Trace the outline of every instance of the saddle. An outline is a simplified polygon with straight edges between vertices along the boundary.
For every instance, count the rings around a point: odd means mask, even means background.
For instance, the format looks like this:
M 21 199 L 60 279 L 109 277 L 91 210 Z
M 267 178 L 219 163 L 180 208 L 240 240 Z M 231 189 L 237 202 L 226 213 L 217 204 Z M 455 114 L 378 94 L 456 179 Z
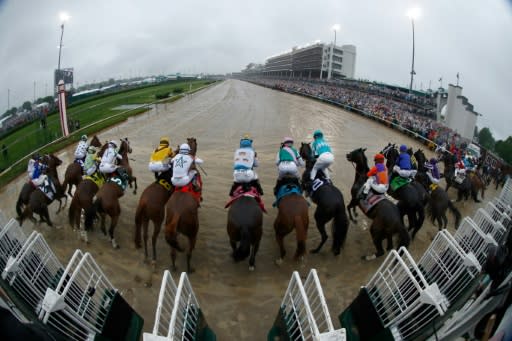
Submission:
M 296 194 L 302 195 L 302 191 L 299 185 L 298 185 L 294 183 L 289 183 L 282 185 L 277 191 L 276 200 L 273 204 L 273 207 L 277 207 L 279 203 L 280 200 L 287 195 Z
M 234 202 L 238 199 L 244 196 L 253 197 L 257 202 L 261 210 L 265 213 L 267 213 L 266 209 L 265 209 L 263 200 L 262 200 L 261 196 L 256 188 L 252 186 L 248 189 L 247 190 L 245 186 L 241 185 L 235 189 L 235 190 L 229 201 L 226 203 L 225 208 L 228 208 Z
M 180 192 L 187 193 L 191 194 L 197 202 L 199 207 L 202 200 L 202 181 L 200 176 L 198 172 L 192 180 L 187 185 L 183 186 L 175 187 L 174 191 Z
M 365 199 L 361 199 L 359 202 L 359 206 L 363 211 L 366 214 L 378 203 L 386 198 L 385 194 L 378 194 L 372 191 L 370 191 Z

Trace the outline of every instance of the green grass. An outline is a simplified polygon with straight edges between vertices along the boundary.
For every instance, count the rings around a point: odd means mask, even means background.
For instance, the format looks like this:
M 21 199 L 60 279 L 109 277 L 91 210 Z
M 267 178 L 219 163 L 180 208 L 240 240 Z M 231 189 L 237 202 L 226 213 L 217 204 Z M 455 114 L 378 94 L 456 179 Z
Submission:
M 79 120 L 81 128 L 73 132 L 66 138 L 62 137 L 58 112 L 47 115 L 47 129 L 40 128 L 40 122 L 37 120 L 0 138 L 0 146 L 5 144 L 8 151 L 6 156 L 0 154 L 0 187 L 2 187 L 26 170 L 26 166 L 29 158 L 36 150 L 42 153 L 49 153 L 57 151 L 71 144 L 76 144 L 82 134 L 92 135 L 97 132 L 126 120 L 127 118 L 150 110 L 146 107 L 128 110 L 112 110 L 121 105 L 148 104 L 156 102 L 155 95 L 167 92 L 172 93 L 174 89 L 185 89 L 192 92 L 213 82 L 206 80 L 196 80 L 192 81 L 174 82 L 121 91 L 108 95 L 101 95 L 87 99 L 70 106 L 67 110 L 68 120 Z M 180 94 L 158 101 L 158 103 L 166 103 L 174 101 L 184 96 Z

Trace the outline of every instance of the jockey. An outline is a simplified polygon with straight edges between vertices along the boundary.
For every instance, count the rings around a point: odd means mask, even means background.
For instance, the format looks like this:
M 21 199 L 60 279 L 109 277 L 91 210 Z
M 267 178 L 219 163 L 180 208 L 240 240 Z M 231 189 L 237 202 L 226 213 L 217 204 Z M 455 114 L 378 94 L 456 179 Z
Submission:
M 256 172 L 253 169 L 258 166 L 257 153 L 253 150 L 252 141 L 247 133 L 240 141 L 240 148 L 237 149 L 234 154 L 234 159 L 233 174 L 234 182 L 228 195 L 232 196 L 236 188 L 241 184 L 246 184 L 254 186 L 260 195 L 263 195 L 263 191 Z
M 87 141 L 87 135 L 82 135 L 74 153 L 75 161 L 81 165 L 82 169 L 84 168 L 84 160 L 87 154 L 87 149 L 89 145 Z
M 274 189 L 274 194 L 276 194 L 279 188 L 282 184 L 282 179 L 285 177 L 289 177 L 294 178 L 295 182 L 300 186 L 299 180 L 300 176 L 298 169 L 298 167 L 302 167 L 305 165 L 304 161 L 296 149 L 293 145 L 293 138 L 289 137 L 285 137 L 282 142 L 280 149 L 277 154 L 276 159 L 276 164 L 278 168 L 278 176 L 275 188 Z
M 417 171 L 413 169 L 411 160 L 411 156 L 408 154 L 407 149 L 408 149 L 406 145 L 401 145 L 399 149 L 400 153 L 392 170 L 397 173 L 400 177 L 405 178 L 413 178 L 416 174 Z
M 466 172 L 465 165 L 462 159 L 459 157 L 457 162 L 455 164 L 455 169 L 454 174 L 455 178 L 462 178 L 464 177 Z
M 169 144 L 169 137 L 161 137 L 159 142 L 159 146 L 152 152 L 148 166 L 149 170 L 155 174 L 155 178 L 158 178 L 159 173 L 167 171 L 170 169 L 170 160 L 174 155 L 172 150 Z
M 42 167 L 42 172 L 39 178 L 32 180 L 32 182 L 35 187 L 39 187 L 40 190 L 51 200 L 53 200 L 56 190 L 55 186 L 52 180 L 47 174 L 47 167 Z
M 110 141 L 107 148 L 102 156 L 101 161 L 99 167 L 100 172 L 106 175 L 113 173 L 117 168 L 117 160 L 122 160 L 122 155 L 118 154 L 117 147 L 116 143 L 114 141 Z
M 87 155 L 86 155 L 83 167 L 84 167 L 84 173 L 89 176 L 90 176 L 96 172 L 98 167 L 98 163 L 100 160 L 97 155 L 96 156 L 97 151 L 96 147 L 92 146 L 89 146 L 87 150 Z
M 437 166 L 437 162 L 438 162 L 436 158 L 431 158 L 427 163 L 426 161 L 424 165 L 427 170 L 426 173 L 428 177 L 432 184 L 438 185 L 440 181 L 440 172 Z
M 31 159 L 29 159 L 27 169 L 29 181 L 36 179 L 41 175 L 43 166 L 41 162 L 41 158 L 39 154 L 37 153 L 36 153 L 32 155 Z
M 313 135 L 314 140 L 311 144 L 311 147 L 316 160 L 310 175 L 310 180 L 315 180 L 318 171 L 322 170 L 324 174 L 326 179 L 330 178 L 329 176 L 328 167 L 333 164 L 334 160 L 334 156 L 328 143 L 324 139 L 323 134 L 320 130 L 316 130 Z
M 388 171 L 385 165 L 385 158 L 383 154 L 378 153 L 374 157 L 375 166 L 373 166 L 367 174 L 368 178 L 366 182 L 363 186 L 363 200 L 369 194 L 370 189 L 376 194 L 385 194 L 389 187 L 388 175 Z
M 173 170 L 173 174 L 171 180 L 172 184 L 176 187 L 182 187 L 188 185 L 192 181 L 194 191 L 199 192 L 201 189 L 197 183 L 196 178 L 197 170 L 191 168 L 193 164 L 203 164 L 203 160 L 194 156 L 189 155 L 191 150 L 190 146 L 186 143 L 180 145 L 178 154 L 173 157 L 171 161 Z

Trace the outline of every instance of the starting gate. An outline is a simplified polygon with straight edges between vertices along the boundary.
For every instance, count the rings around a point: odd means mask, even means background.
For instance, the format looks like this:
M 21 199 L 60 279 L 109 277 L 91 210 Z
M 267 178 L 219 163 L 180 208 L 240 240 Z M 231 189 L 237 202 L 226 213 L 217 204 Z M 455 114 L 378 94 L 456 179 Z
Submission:
M 39 316 L 44 323 L 54 328 L 71 339 L 76 340 L 90 340 L 97 336 L 103 340 L 131 339 L 136 340 L 140 337 L 143 321 L 124 300 L 113 286 L 89 253 L 84 253 L 77 249 L 68 265 L 64 270 L 56 286 L 49 287 L 46 291 Z
M 317 274 L 315 269 L 312 269 L 303 284 L 297 271 L 294 271 L 273 326 L 268 334 L 268 340 L 273 341 L 277 337 L 283 340 L 308 340 L 319 341 L 323 340 L 342 341 L 346 340 L 345 329 L 335 330 L 333 326 L 329 312 Z
M 506 230 L 500 221 L 497 221 L 490 216 L 486 210 L 479 208 L 475 214 L 473 220 L 483 233 L 491 235 L 495 241 L 499 244 L 503 241 L 506 235 Z
M 406 249 L 402 247 L 397 251 L 392 249 L 387 257 L 365 287 L 362 288 L 359 294 L 353 302 L 339 317 L 342 326 L 346 328 L 351 335 L 350 339 L 383 340 L 397 340 L 408 339 L 420 332 L 434 319 L 445 314 L 449 304 L 448 300 L 440 291 L 436 283 L 429 283 L 425 277 L 422 270 L 418 267 Z
M 4 224 L 0 232 L 0 268 L 2 271 L 5 267 L 9 258 L 12 257 L 16 257 L 25 242 L 27 238 L 25 234 L 15 219 L 11 219 L 8 223 Z
M 182 273 L 177 287 L 169 271 L 167 269 L 164 273 L 160 290 L 155 317 L 155 322 L 152 333 L 144 333 L 143 336 L 144 341 L 160 341 L 169 340 L 173 341 L 181 340 L 186 341 L 199 340 L 215 340 L 216 336 L 207 325 L 186 273 Z
M 482 231 L 470 217 L 465 217 L 459 226 L 454 236 L 455 239 L 466 253 L 472 252 L 476 257 L 482 267 L 485 263 L 490 245 L 498 246 L 492 235 L 487 233 L 487 234 Z
M 16 293 L 20 297 L 21 297 L 34 313 L 37 314 L 39 310 L 47 288 L 54 287 L 63 269 L 62 265 L 46 242 L 44 238 L 40 233 L 33 231 L 27 239 L 16 256 L 11 255 L 7 261 L 5 268 L 2 273 L 2 277 Z

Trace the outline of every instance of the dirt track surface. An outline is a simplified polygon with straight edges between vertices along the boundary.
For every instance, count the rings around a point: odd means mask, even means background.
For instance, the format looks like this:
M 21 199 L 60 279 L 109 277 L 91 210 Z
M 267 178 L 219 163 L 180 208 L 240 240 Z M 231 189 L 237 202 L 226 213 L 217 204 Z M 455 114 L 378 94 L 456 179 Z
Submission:
M 97 228 L 90 235 L 90 245 L 81 242 L 77 233 L 71 230 L 67 221 L 67 209 L 56 216 L 57 203 L 50 205 L 50 216 L 59 228 L 55 229 L 26 222 L 23 227 L 27 230 L 36 229 L 42 233 L 63 264 L 67 263 L 76 248 L 90 252 L 113 283 L 132 306 L 145 320 L 144 331 L 152 331 L 157 298 L 163 271 L 170 268 L 169 248 L 161 232 L 158 239 L 157 270 L 154 274 L 143 261 L 143 252 L 134 248 L 134 215 L 140 194 L 153 180 L 153 174 L 146 169 L 150 154 L 161 136 L 170 136 L 172 146 L 185 142 L 187 137 L 196 137 L 198 142 L 198 156 L 205 161 L 203 167 L 208 175 L 204 177 L 203 202 L 199 211 L 200 228 L 196 248 L 192 256 L 192 264 L 196 271 L 189 277 L 207 321 L 220 340 L 263 340 L 271 327 L 293 271 L 298 270 L 304 279 L 311 268 L 317 269 L 335 327 L 339 328 L 338 315 L 349 305 L 361 286 L 365 284 L 381 263 L 384 257 L 369 262 L 361 260 L 361 256 L 375 252 L 368 229 L 370 222 L 360 214 L 359 223 L 350 225 L 345 247 L 339 256 L 334 257 L 330 251 L 331 238 L 319 254 L 308 254 L 303 263 L 295 263 L 291 258 L 295 250 L 295 235 L 290 233 L 285 240 L 288 254 L 280 268 L 273 263 L 279 252 L 274 236 L 273 225 L 277 210 L 271 206 L 273 201 L 272 190 L 277 174 L 275 158 L 282 136 L 293 136 L 296 142 L 311 141 L 314 129 L 321 129 L 332 147 L 336 160 L 332 167 L 334 184 L 340 188 L 345 198 L 345 204 L 349 203 L 349 190 L 354 178 L 354 168 L 345 158 L 345 154 L 358 147 L 366 147 L 369 159 L 389 142 L 401 143 L 425 149 L 421 144 L 375 122 L 332 106 L 308 99 L 233 80 L 229 80 L 173 103 L 159 106 L 151 112 L 137 116 L 120 125 L 99 134 L 101 141 L 129 137 L 133 151 L 131 164 L 138 179 L 139 190 L 136 196 L 128 190 L 121 199 L 122 216 L 114 234 L 121 248 L 115 251 Z M 232 156 L 241 136 L 250 132 L 260 161 L 258 172 L 265 193 L 264 200 L 269 213 L 264 216 L 262 241 L 256 259 L 256 271 L 248 272 L 248 261 L 233 263 L 226 229 L 227 211 L 224 207 L 232 181 Z M 15 217 L 15 202 L 24 180 L 24 175 L 0 191 L 0 208 L 7 217 Z M 438 230 L 427 220 L 410 247 L 413 257 L 418 260 Z M 310 208 L 310 222 L 307 244 L 308 250 L 316 246 L 320 239 L 313 217 L 315 206 Z M 64 162 L 59 169 L 61 182 L 66 167 L 72 160 L 74 146 L 57 154 Z M 476 208 L 483 206 L 485 201 L 479 205 L 472 202 L 455 204 L 464 216 L 472 216 Z M 178 272 L 172 276 L 178 281 L 179 272 L 186 270 L 185 254 L 178 254 Z M 486 200 L 491 199 L 496 192 L 487 189 Z M 454 217 L 449 213 L 450 232 L 454 227 Z M 452 188 L 448 193 L 453 199 L 457 195 Z M 145 281 L 152 281 L 152 287 L 144 287 Z M 180 243 L 185 246 L 186 240 L 180 237 Z

